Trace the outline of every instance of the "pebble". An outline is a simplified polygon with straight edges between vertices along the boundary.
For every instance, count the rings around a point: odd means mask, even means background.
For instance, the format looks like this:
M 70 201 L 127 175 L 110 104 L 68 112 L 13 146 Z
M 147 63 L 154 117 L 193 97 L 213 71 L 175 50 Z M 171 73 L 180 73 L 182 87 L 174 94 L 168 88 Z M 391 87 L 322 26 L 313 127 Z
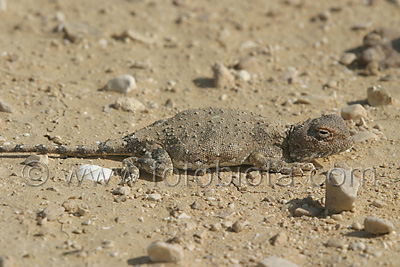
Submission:
M 210 230 L 216 232 L 221 231 L 222 229 L 222 225 L 219 223 L 214 223 L 216 224 L 212 224 Z
M 124 75 L 121 75 L 114 78 L 108 81 L 106 85 L 102 88 L 102 90 L 109 91 L 115 91 L 121 93 L 128 93 L 135 89 L 137 87 L 135 78 L 128 74 Z
M 342 240 L 335 238 L 331 238 L 331 240 L 330 238 L 326 244 L 326 247 L 329 247 L 342 248 L 342 249 L 347 247 L 346 243 Z
M 64 213 L 65 209 L 63 206 L 58 205 L 54 204 L 49 204 L 42 212 L 42 216 L 43 218 L 47 218 L 48 221 L 53 221 L 59 218 Z
M 235 69 L 240 70 L 249 70 L 253 69 L 257 67 L 257 61 L 255 57 L 254 56 L 250 56 L 248 57 L 247 57 L 240 59 L 238 63 L 235 67 Z
M 342 221 L 343 220 L 343 216 L 340 214 L 334 214 L 330 217 L 333 219 L 337 221 Z
M 305 104 L 316 105 L 327 104 L 335 101 L 337 97 L 337 93 L 335 91 L 328 95 L 312 94 L 305 94 L 298 97 L 297 102 L 299 104 Z
M 116 101 L 114 105 L 112 107 L 118 110 L 122 110 L 128 112 L 132 112 L 132 113 L 144 111 L 146 109 L 144 105 L 138 100 L 135 98 L 128 98 L 123 97 L 116 99 Z
M 49 161 L 48 159 L 48 155 L 47 154 L 43 155 L 39 155 L 33 154 L 26 158 L 23 163 L 26 165 L 30 165 L 32 166 L 41 164 L 48 165 Z
M 391 232 L 394 231 L 394 226 L 390 221 L 383 219 L 372 217 L 366 217 L 364 221 L 364 227 L 365 231 L 366 231 L 373 234 L 386 234 Z
M 364 251 L 366 249 L 366 245 L 362 242 L 358 242 L 350 244 L 348 248 L 350 249 L 348 250 L 359 251 Z
M 101 31 L 97 28 L 93 26 L 84 23 L 70 22 L 63 22 L 58 25 L 56 30 L 59 31 L 63 31 L 65 35 L 65 39 L 67 39 L 71 42 L 76 43 L 80 43 L 84 38 L 89 37 L 98 37 L 102 35 Z
M 379 75 L 379 63 L 377 61 L 373 61 L 373 62 L 368 63 L 365 68 L 365 75 L 370 76 L 374 76 Z
M 223 65 L 222 63 L 216 62 L 212 67 L 212 68 L 214 75 L 214 84 L 217 89 L 229 88 L 235 85 L 235 78 L 228 68 Z
M 0 98 L 0 112 L 10 113 L 14 113 L 13 112 L 11 105 L 10 105 L 2 100 Z
M 83 216 L 89 213 L 89 208 L 85 205 L 81 206 L 79 206 L 77 210 L 77 214 L 80 216 Z
M 274 245 L 282 245 L 288 242 L 289 241 L 289 237 L 286 231 L 282 231 L 280 232 L 271 238 L 271 244 Z
M 378 139 L 378 136 L 376 134 L 369 131 L 361 131 L 352 136 L 352 138 L 355 143 L 359 143 L 367 140 L 374 139 Z
M 361 223 L 357 222 L 353 222 L 351 226 L 351 228 L 357 231 L 361 230 L 362 228 L 363 230 L 363 227 Z
M 250 80 L 251 78 L 251 76 L 249 72 L 245 70 L 240 70 L 238 71 L 237 71 L 236 75 L 238 79 L 240 79 L 246 82 Z
M 356 60 L 357 57 L 356 54 L 352 53 L 344 53 L 341 57 L 339 61 L 342 64 L 346 66 L 350 65 L 354 60 Z
M 243 223 L 239 221 L 236 221 L 232 226 L 232 230 L 237 233 L 242 231 L 244 228 Z
M 146 36 L 146 35 L 136 31 L 132 30 L 127 30 L 122 33 L 123 34 L 117 35 L 113 35 L 113 38 L 121 40 L 125 40 L 128 39 L 141 43 L 148 45 L 151 45 L 157 42 L 157 39 L 152 37 Z
M 283 258 L 275 257 L 277 256 L 273 256 L 268 258 L 262 259 L 259 263 L 258 261 L 257 267 L 295 267 L 299 266 Z
M 358 104 L 354 104 L 346 107 L 343 107 L 341 110 L 341 115 L 343 119 L 348 120 L 352 119 L 354 120 L 367 117 L 367 112 L 365 108 L 362 105 Z
M 152 243 L 148 246 L 147 251 L 149 257 L 152 262 L 177 262 L 183 259 L 184 255 L 184 252 L 181 246 L 177 244 L 169 244 L 161 241 L 157 241 Z
M 76 205 L 76 201 L 73 199 L 69 199 L 65 201 L 64 201 L 62 205 L 65 209 L 67 211 L 73 211 L 75 209 Z
M 306 204 L 305 204 L 301 206 L 303 207 L 296 208 L 294 211 L 294 215 L 298 217 L 305 216 L 314 217 L 318 216 L 321 212 L 321 210 L 314 207 L 310 206 Z
M 158 201 L 162 199 L 162 196 L 160 194 L 156 193 L 151 193 L 153 194 L 149 194 L 147 198 L 149 199 L 147 200 L 154 201 Z
M 112 194 L 117 195 L 129 195 L 131 190 L 130 187 L 126 186 L 120 186 L 116 188 L 112 191 Z
M 0 0 L 0 12 L 3 12 L 7 10 L 7 5 L 6 0 Z M 0 257 L 0 267 L 3 267 L 2 263 L 3 261 Z
M 376 199 L 372 202 L 372 205 L 378 208 L 380 208 L 384 206 L 385 204 L 382 200 Z
M 298 77 L 299 72 L 296 68 L 292 67 L 288 67 L 288 69 L 282 74 L 280 78 L 285 81 L 286 81 L 290 84 L 298 83 L 299 82 Z
M 349 171 L 344 169 L 338 168 L 334 168 L 327 172 L 326 179 L 326 185 L 325 206 L 329 211 L 335 213 L 339 213 L 346 210 L 353 210 L 354 206 L 356 200 L 359 183 L 358 179 Z
M 367 100 L 369 105 L 374 106 L 390 105 L 393 104 L 393 99 L 388 93 L 388 92 L 379 86 L 372 86 L 374 87 L 369 87 L 367 90 Z

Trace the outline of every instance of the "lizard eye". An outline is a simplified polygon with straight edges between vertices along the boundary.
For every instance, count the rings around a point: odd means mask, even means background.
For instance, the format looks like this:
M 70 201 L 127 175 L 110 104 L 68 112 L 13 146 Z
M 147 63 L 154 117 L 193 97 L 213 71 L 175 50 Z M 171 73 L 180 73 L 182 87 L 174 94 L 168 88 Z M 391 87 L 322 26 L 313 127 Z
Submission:
M 329 131 L 325 129 L 319 129 L 318 131 L 318 135 L 322 138 L 326 138 L 331 136 L 331 135 L 330 131 Z

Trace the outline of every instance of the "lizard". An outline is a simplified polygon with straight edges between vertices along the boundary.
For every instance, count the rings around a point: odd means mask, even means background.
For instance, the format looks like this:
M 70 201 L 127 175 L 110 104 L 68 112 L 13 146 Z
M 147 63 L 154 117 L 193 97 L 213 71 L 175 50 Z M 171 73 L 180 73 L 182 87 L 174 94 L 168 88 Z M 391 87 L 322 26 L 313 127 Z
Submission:
M 288 127 L 283 121 L 269 119 L 247 111 L 209 107 L 200 109 L 191 109 L 182 111 L 170 118 L 159 120 L 124 137 L 89 145 L 69 146 L 52 144 L 48 145 L 0 145 L 0 153 L 34 152 L 44 154 L 54 154 L 77 157 L 118 155 L 127 157 L 123 162 L 128 168 L 129 173 L 134 181 L 138 180 L 141 170 L 160 177 L 173 174 L 173 168 L 192 170 L 222 166 L 231 166 L 250 165 L 265 171 L 280 172 L 286 168 L 297 167 L 309 170 L 313 167 L 313 163 L 306 163 L 316 158 L 325 157 L 345 151 L 353 145 L 353 141 L 343 119 L 337 115 L 331 114 L 308 120 Z

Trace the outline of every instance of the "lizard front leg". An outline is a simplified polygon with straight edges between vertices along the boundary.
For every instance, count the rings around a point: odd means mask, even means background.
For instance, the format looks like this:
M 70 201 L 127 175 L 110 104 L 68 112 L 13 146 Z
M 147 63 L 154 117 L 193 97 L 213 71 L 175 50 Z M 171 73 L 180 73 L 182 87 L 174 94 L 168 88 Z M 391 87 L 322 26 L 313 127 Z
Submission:
M 300 163 L 298 162 L 288 163 L 280 159 L 269 156 L 262 152 L 258 151 L 251 154 L 248 159 L 249 164 L 253 165 L 254 167 L 258 168 L 263 171 L 279 173 L 287 174 L 291 173 L 296 174 L 303 174 L 303 171 L 309 171 L 314 169 L 314 165 L 311 163 Z
M 147 151 L 143 156 L 139 157 L 129 157 L 122 162 L 127 165 L 127 169 L 131 175 L 132 178 L 135 182 L 139 177 L 139 169 L 158 177 L 165 178 L 171 176 L 173 173 L 173 164 L 171 159 L 168 153 L 161 147 L 153 147 L 149 149 L 146 149 Z

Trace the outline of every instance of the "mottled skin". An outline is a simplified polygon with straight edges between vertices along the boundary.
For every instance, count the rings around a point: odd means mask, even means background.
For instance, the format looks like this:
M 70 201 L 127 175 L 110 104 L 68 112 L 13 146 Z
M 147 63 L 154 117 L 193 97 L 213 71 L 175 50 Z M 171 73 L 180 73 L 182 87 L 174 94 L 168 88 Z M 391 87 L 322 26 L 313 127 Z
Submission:
M 0 152 L 35 152 L 84 157 L 89 156 L 114 155 L 124 155 L 131 156 L 123 161 L 136 180 L 139 176 L 139 169 L 149 172 L 161 177 L 172 174 L 173 168 L 194 170 L 219 166 L 251 165 L 265 171 L 278 172 L 291 167 L 310 168 L 310 164 L 298 163 L 311 160 L 315 158 L 324 157 L 341 152 L 351 147 L 353 143 L 348 130 L 340 117 L 336 115 L 327 115 L 314 119 L 310 119 L 300 124 L 290 127 L 278 121 L 272 121 L 249 112 L 237 110 L 209 108 L 182 111 L 171 118 L 157 121 L 150 125 L 120 139 L 106 141 L 99 144 L 86 146 L 38 145 L 34 146 L 26 145 L 0 146 Z

